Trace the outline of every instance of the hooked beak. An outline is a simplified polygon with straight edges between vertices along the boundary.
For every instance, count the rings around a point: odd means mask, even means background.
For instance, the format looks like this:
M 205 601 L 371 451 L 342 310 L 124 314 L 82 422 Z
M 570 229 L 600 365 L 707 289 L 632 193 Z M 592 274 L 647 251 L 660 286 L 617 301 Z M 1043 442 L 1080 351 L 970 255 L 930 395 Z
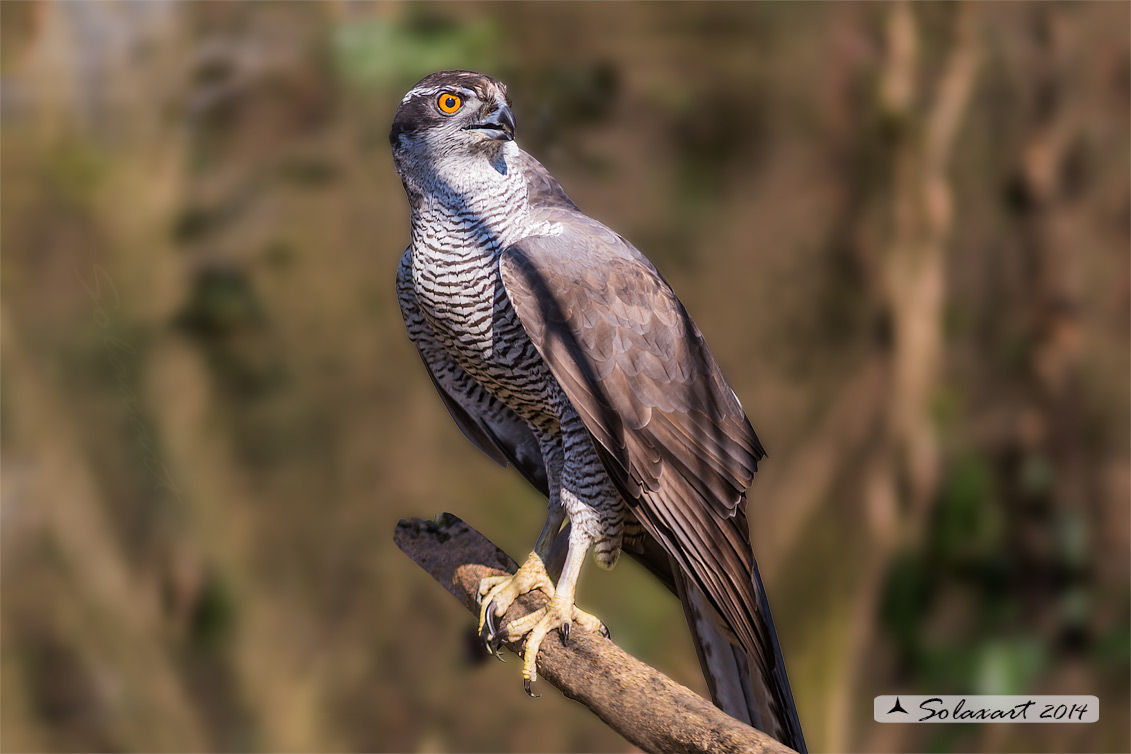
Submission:
M 475 130 L 480 131 L 488 138 L 501 141 L 513 141 L 516 125 L 514 117 L 509 107 L 502 103 L 493 112 L 483 119 L 465 126 L 463 130 Z

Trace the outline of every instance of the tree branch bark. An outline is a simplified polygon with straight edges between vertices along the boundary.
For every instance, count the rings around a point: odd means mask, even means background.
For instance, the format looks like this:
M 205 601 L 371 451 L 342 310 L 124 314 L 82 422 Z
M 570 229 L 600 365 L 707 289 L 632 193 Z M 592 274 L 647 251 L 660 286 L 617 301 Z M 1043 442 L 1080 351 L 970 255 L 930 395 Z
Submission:
M 720 754 L 788 754 L 794 751 L 767 735 L 728 716 L 705 699 L 628 654 L 603 637 L 575 628 L 566 644 L 555 634 L 547 637 L 536 660 L 539 677 L 559 689 L 567 697 L 579 702 L 632 743 L 648 752 Z M 434 521 L 400 520 L 394 538 L 398 546 L 478 617 L 476 594 L 481 578 L 517 570 L 517 564 L 496 546 L 453 514 L 444 514 Z M 503 622 L 515 620 L 541 607 L 545 599 L 539 592 L 519 598 L 503 618 Z M 505 644 L 517 655 L 523 642 Z

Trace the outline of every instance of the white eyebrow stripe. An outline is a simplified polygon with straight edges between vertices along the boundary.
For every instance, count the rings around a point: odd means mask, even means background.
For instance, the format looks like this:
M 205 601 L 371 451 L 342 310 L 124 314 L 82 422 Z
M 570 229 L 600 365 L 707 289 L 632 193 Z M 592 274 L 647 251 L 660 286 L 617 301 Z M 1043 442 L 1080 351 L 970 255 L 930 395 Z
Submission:
M 465 87 L 444 85 L 446 86 L 417 87 L 409 91 L 402 100 L 401 104 L 404 104 L 416 96 L 432 96 L 447 91 L 455 91 L 467 98 L 477 96 L 474 90 Z

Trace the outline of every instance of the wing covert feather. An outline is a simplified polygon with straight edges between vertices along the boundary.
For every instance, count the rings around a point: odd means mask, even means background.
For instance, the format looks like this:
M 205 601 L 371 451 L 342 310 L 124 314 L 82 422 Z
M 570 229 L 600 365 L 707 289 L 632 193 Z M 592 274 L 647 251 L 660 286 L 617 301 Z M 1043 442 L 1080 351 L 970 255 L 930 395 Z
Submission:
M 698 329 L 655 268 L 620 236 L 576 212 L 553 209 L 545 214 L 562 228 L 561 234 L 525 238 L 505 252 L 499 264 L 504 286 L 524 326 L 597 441 L 614 457 L 613 475 L 639 498 L 638 484 L 651 490 L 659 486 L 657 459 L 682 470 L 697 502 L 726 518 L 742 503 L 764 451 L 731 389 L 727 386 Z
M 745 515 L 745 495 L 764 452 L 741 407 L 685 309 L 651 263 L 618 235 L 574 210 L 545 209 L 546 219 L 562 227 L 558 235 L 527 237 L 504 252 L 499 264 L 503 285 L 526 330 L 587 427 L 610 475 L 645 527 L 702 587 L 705 593 L 740 634 L 758 620 L 756 598 L 749 576 L 753 567 Z M 752 628 L 742 638 L 747 646 L 756 646 Z
M 525 238 L 506 250 L 499 261 L 503 286 L 525 329 L 593 437 L 594 445 L 608 472 L 641 524 L 701 593 L 734 634 L 751 663 L 753 682 L 764 692 L 751 701 L 749 713 L 769 733 L 804 751 L 804 743 L 749 539 L 745 494 L 764 452 L 739 403 L 681 303 L 649 261 L 621 237 L 573 209 L 556 205 L 543 208 L 544 219 L 561 227 L 559 234 Z

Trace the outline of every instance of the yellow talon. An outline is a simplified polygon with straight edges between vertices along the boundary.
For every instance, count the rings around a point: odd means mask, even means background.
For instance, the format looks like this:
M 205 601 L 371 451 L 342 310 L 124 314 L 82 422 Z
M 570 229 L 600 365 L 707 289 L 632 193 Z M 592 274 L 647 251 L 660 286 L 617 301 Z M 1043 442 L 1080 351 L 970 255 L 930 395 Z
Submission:
M 597 633 L 605 634 L 606 630 L 601 621 L 595 617 L 578 609 L 566 600 L 555 597 L 545 607 L 530 614 L 506 627 L 508 641 L 516 641 L 525 635 L 526 643 L 523 652 L 523 669 L 524 685 L 530 694 L 530 684 L 537 680 L 536 658 L 541 645 L 547 634 L 555 629 L 560 630 L 564 641 L 568 640 L 571 625 L 575 623 L 585 629 Z
M 490 623 L 489 610 L 495 617 L 504 615 L 517 597 L 535 590 L 540 590 L 550 598 L 554 596 L 555 590 L 542 561 L 535 553 L 532 553 L 514 575 L 486 577 L 480 582 L 479 591 L 481 602 L 478 630 L 483 635 L 484 626 Z M 492 638 L 495 632 L 492 621 L 491 629 L 488 641 Z
M 479 633 L 492 653 L 503 641 L 516 642 L 526 637 L 523 653 L 523 668 L 524 688 L 530 696 L 537 696 L 530 690 L 537 677 L 536 658 L 543 641 L 550 630 L 559 629 L 564 641 L 568 641 L 572 624 L 607 637 L 609 632 L 599 619 L 575 607 L 573 601 L 576 568 L 567 572 L 573 575 L 565 581 L 562 590 L 557 590 L 547 575 L 543 560 L 533 552 L 514 575 L 487 577 L 480 582 L 479 593 L 481 602 L 479 624 Z M 550 599 L 545 606 L 505 626 L 496 627 L 494 618 L 503 616 L 517 597 L 539 589 Z M 583 549 L 579 558 L 584 556 Z

